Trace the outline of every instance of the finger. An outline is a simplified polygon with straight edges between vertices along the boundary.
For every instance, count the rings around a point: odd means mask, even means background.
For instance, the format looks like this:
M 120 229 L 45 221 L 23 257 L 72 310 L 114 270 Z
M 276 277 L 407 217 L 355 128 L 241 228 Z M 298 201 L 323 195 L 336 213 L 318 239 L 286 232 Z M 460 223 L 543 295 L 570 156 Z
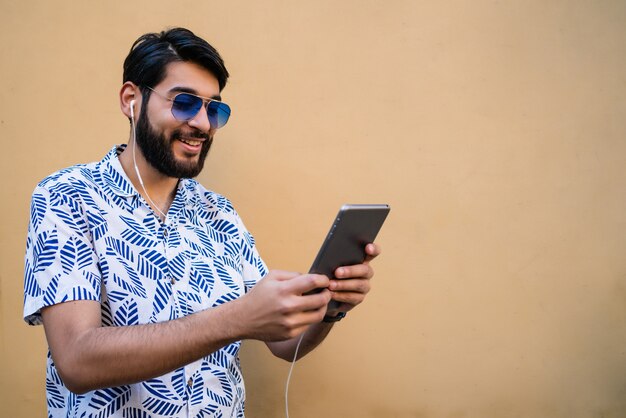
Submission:
M 329 280 L 327 276 L 316 274 L 307 274 L 303 275 L 300 275 L 291 279 L 287 284 L 291 292 L 300 295 L 311 291 L 316 289 L 323 288 L 327 288 L 329 284 Z
M 366 263 L 372 260 L 378 256 L 381 252 L 381 250 L 380 246 L 374 243 L 368 243 L 365 248 L 366 256 L 365 261 Z
M 292 333 L 299 334 L 301 328 L 305 328 L 312 324 L 320 322 L 323 318 L 326 312 L 326 304 L 318 309 L 306 311 L 291 315 L 285 323 L 286 327 L 291 330 Z
M 342 280 L 333 280 L 330 282 L 329 289 L 333 294 L 333 299 L 337 292 L 355 293 L 359 293 L 364 295 L 368 293 L 371 289 L 370 280 L 366 279 L 346 279 Z
M 301 275 L 301 273 L 294 272 L 281 270 L 271 270 L 266 277 L 268 277 L 268 276 L 280 281 L 290 280 Z
M 365 263 L 351 266 L 344 266 L 340 267 L 335 270 L 335 278 L 340 279 L 359 278 L 357 277 L 368 278 L 372 278 L 374 274 L 374 269 L 368 264 Z
M 324 288 L 321 292 L 313 294 L 302 296 L 298 298 L 298 307 L 300 311 L 305 311 L 309 312 L 318 310 L 326 307 L 330 301 L 331 297 L 331 292 Z
M 362 302 L 365 298 L 365 294 L 361 293 L 349 292 L 332 292 L 332 299 L 335 301 L 341 303 L 340 307 L 345 304 L 352 307 L 356 306 Z
M 299 322 L 304 326 L 320 322 L 323 318 L 326 312 L 327 308 L 327 303 L 317 309 L 304 312 L 298 315 Z

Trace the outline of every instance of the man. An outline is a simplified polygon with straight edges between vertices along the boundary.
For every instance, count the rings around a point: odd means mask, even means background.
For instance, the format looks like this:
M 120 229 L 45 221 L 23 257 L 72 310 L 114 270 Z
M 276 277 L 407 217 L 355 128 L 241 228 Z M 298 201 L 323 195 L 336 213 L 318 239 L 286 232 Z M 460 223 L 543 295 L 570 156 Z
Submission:
M 298 356 L 306 355 L 322 341 L 336 321 L 365 298 L 373 272 L 368 262 L 380 252 L 374 244 L 367 245 L 368 260 L 360 265 L 340 267 L 336 272 L 337 281 L 318 275 L 267 270 L 256 249 L 254 240 L 227 199 L 206 189 L 192 179 L 201 171 L 216 130 L 225 124 L 231 111 L 220 99 L 229 74 L 215 48 L 186 29 L 176 28 L 157 34 L 147 34 L 137 39 L 124 63 L 124 81 L 120 93 L 120 108 L 132 123 L 129 144 L 113 148 L 101 162 L 71 167 L 45 178 L 33 192 L 25 266 L 24 318 L 30 325 L 43 323 L 49 347 L 46 384 L 49 416 L 148 417 L 243 416 L 245 396 L 238 355 L 241 339 L 263 340 L 275 356 L 291 361 L 300 336 L 304 333 Z M 331 298 L 341 303 L 337 309 L 326 310 Z M 321 287 L 320 293 L 305 294 Z

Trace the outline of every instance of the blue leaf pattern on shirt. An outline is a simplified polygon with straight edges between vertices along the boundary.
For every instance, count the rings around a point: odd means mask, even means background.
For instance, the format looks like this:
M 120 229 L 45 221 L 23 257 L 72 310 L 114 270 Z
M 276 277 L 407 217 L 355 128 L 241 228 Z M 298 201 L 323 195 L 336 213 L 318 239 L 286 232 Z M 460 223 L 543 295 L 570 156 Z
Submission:
M 56 230 L 49 232 L 45 232 L 38 236 L 34 251 L 34 264 L 36 267 L 34 272 L 37 273 L 52 265 L 56 256 L 58 248 L 58 239 Z
M 49 376 L 46 380 L 47 402 L 49 408 L 60 408 L 64 406 L 65 401 L 64 397 L 59 389 L 59 385 L 62 384 L 61 380 L 56 370 L 57 369 L 52 368 L 49 372 Z
M 153 309 L 154 315 L 156 315 L 163 311 L 166 307 L 170 306 L 169 302 L 171 297 L 173 293 L 171 285 L 169 283 L 162 281 L 158 281 L 156 291 L 154 296 Z
M 30 260 L 26 260 L 25 263 L 25 283 L 24 281 L 25 294 L 36 298 L 42 295 L 42 290 L 37 281 L 34 274 Z
M 34 228 L 37 228 L 44 217 L 46 210 L 46 200 L 44 196 L 38 193 L 34 193 L 32 197 L 31 206 L 31 215 L 30 222 Z
M 103 417 L 101 418 L 112 416 L 129 400 L 131 393 L 130 386 L 122 386 L 120 387 L 108 388 L 94 391 L 94 392 L 88 405 L 92 410 L 97 410 L 98 414 L 90 415 L 94 417 Z
M 139 317 L 138 316 L 138 311 L 136 302 L 132 299 L 127 299 L 115 313 L 115 324 L 119 326 L 126 325 L 137 325 Z
M 177 394 L 179 398 L 183 398 L 187 396 L 186 390 L 186 386 L 184 369 L 180 368 L 172 374 L 171 380 L 171 384 Z
M 153 280 L 157 280 L 164 276 L 167 269 L 167 259 L 160 253 L 155 250 L 144 250 L 139 253 L 138 262 L 138 270 L 141 275 L 152 278 Z
M 174 400 L 178 398 L 162 380 L 154 379 L 143 383 L 143 387 L 153 396 L 144 401 L 143 405 L 148 411 L 161 416 L 174 416 L 182 409 L 183 405 Z
M 257 252 L 252 236 L 246 229 L 228 199 L 205 189 L 193 179 L 181 179 L 165 222 L 161 222 L 138 194 L 120 164 L 114 147 L 102 161 L 61 170 L 42 180 L 32 195 L 24 273 L 24 320 L 30 324 L 41 324 L 41 308 L 67 301 L 87 300 L 100 302 L 102 326 L 132 326 L 174 320 L 239 298 L 266 274 L 267 269 Z M 235 342 L 205 357 L 149 381 L 75 395 L 65 387 L 48 352 L 46 380 L 48 415 L 52 417 L 116 417 L 135 418 L 185 416 L 242 417 L 245 394 L 238 358 L 240 343 Z M 157 344 L 161 342 L 147 340 L 145 344 Z
M 76 247 L 74 239 L 69 239 L 60 251 L 61 260 L 61 264 L 63 269 L 63 273 L 67 274 L 67 273 L 71 272 L 74 267 L 76 263 Z
M 130 407 L 132 408 L 127 408 L 123 410 L 122 418 L 151 418 L 151 417 L 148 412 L 142 410 L 138 408 L 136 408 Z

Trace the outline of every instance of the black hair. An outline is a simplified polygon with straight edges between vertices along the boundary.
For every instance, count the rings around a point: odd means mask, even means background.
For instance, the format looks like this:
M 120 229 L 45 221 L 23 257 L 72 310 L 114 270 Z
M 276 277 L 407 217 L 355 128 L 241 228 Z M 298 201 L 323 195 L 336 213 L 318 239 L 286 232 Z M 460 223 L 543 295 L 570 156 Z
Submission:
M 149 96 L 150 91 L 145 87 L 153 87 L 159 84 L 166 76 L 166 66 L 172 62 L 192 62 L 204 68 L 217 78 L 219 85 L 220 91 L 225 87 L 229 74 L 220 55 L 215 48 L 186 28 L 173 28 L 159 33 L 147 33 L 138 38 L 132 46 L 129 53 L 124 62 L 123 82 L 131 81 L 142 89 L 144 94 Z

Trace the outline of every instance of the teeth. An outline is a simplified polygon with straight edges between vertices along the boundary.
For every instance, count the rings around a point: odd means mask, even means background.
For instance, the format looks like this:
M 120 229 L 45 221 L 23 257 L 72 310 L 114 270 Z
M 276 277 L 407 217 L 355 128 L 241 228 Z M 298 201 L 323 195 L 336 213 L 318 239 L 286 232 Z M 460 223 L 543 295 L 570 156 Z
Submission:
M 201 141 L 189 139 L 181 139 L 181 142 L 183 142 L 189 145 L 193 146 L 197 146 L 201 144 L 203 142 Z

